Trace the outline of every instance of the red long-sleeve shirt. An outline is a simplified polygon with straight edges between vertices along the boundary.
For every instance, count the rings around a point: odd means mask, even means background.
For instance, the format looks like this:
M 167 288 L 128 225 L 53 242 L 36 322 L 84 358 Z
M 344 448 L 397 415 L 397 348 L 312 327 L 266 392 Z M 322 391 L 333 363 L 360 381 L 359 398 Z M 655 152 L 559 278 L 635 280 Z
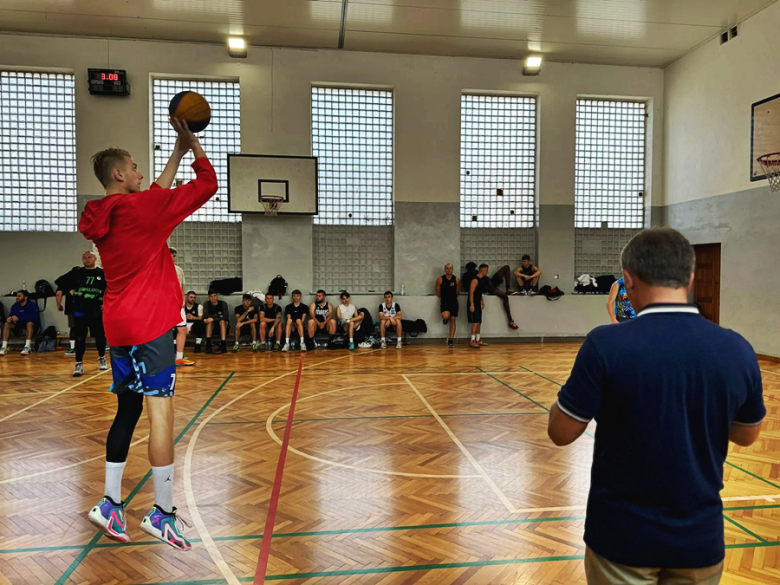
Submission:
M 167 240 L 177 225 L 208 201 L 218 190 L 216 174 L 207 158 L 202 157 L 195 160 L 192 166 L 197 176 L 194 181 L 173 189 L 163 189 L 153 182 L 149 190 L 131 194 L 114 194 L 87 204 L 79 223 L 79 231 L 97 246 L 106 276 L 107 288 L 104 298 L 103 320 L 107 339 L 111 346 L 132 346 L 147 343 L 161 336 L 181 322 L 182 294 L 173 261 L 167 245 Z

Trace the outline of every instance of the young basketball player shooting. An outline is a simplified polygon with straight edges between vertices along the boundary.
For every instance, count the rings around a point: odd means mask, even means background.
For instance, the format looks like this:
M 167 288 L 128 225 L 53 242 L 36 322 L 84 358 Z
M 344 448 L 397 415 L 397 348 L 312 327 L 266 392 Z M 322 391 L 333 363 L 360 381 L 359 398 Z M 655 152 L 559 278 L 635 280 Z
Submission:
M 80 233 L 95 243 L 100 252 L 108 286 L 105 294 L 103 315 L 106 335 L 111 348 L 113 383 L 110 390 L 118 396 L 117 412 L 107 438 L 105 496 L 89 513 L 89 519 L 110 539 L 125 543 L 131 540 L 126 524 L 121 490 L 123 473 L 134 430 L 144 407 L 144 397 L 151 426 L 148 453 L 154 481 L 155 505 L 142 521 L 141 530 L 181 550 L 190 550 L 190 544 L 176 524 L 176 509 L 173 504 L 174 445 L 173 438 L 174 408 L 173 398 L 176 378 L 175 353 L 170 331 L 181 321 L 182 291 L 166 241 L 175 227 L 210 199 L 218 189 L 216 174 L 197 139 L 183 121 L 171 117 L 171 124 L 178 134 L 174 150 L 162 174 L 148 190 L 141 189 L 142 176 L 129 152 L 116 148 L 101 151 L 93 157 L 94 173 L 105 189 L 105 199 L 88 202 L 79 224 Z M 195 158 L 193 168 L 198 178 L 185 185 L 170 189 L 183 156 L 192 149 Z

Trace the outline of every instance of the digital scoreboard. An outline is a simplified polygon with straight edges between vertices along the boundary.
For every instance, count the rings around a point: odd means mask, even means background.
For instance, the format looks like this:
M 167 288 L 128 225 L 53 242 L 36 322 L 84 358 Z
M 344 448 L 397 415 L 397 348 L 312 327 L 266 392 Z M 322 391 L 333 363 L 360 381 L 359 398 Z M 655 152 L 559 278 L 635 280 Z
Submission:
M 130 89 L 127 80 L 126 70 L 115 70 L 88 68 L 89 92 L 93 95 L 103 95 L 126 96 L 130 94 Z

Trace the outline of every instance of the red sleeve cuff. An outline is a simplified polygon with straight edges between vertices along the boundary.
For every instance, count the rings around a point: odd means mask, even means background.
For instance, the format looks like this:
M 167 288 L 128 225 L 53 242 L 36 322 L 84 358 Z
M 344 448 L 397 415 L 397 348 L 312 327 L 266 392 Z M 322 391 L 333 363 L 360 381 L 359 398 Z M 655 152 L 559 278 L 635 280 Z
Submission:
M 159 185 L 155 182 L 153 182 L 150 186 L 150 190 L 157 189 L 162 189 L 160 185 Z

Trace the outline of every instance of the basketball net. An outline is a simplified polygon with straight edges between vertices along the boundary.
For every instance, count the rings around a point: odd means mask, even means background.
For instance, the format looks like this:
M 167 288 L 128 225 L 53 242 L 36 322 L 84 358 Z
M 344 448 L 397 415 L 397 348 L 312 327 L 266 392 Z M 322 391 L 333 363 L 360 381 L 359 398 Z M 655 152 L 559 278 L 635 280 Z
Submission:
M 283 199 L 282 197 L 266 196 L 261 198 L 262 203 L 265 211 L 265 216 L 276 216 Z
M 760 164 L 765 174 L 772 192 L 776 192 L 780 191 L 780 152 L 776 152 L 760 156 L 757 160 Z

